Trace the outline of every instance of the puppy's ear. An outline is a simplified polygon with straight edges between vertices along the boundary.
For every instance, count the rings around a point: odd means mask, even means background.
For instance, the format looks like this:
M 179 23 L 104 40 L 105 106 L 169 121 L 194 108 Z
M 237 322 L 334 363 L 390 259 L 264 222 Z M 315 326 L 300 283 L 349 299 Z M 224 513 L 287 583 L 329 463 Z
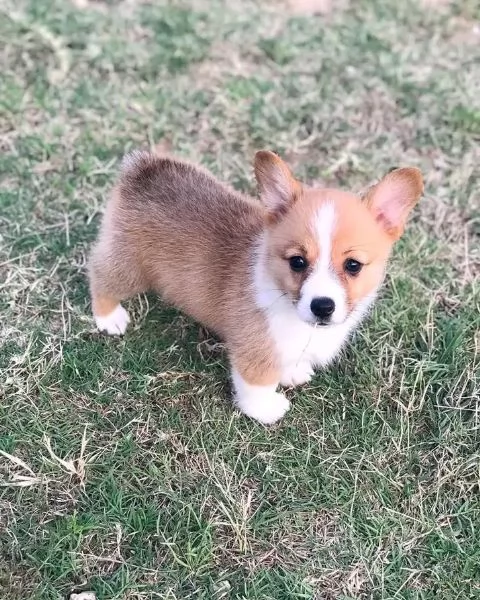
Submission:
M 364 200 L 371 211 L 390 237 L 395 240 L 399 239 L 403 232 L 408 215 L 419 200 L 423 192 L 423 179 L 420 170 L 413 168 L 399 168 L 391 171 L 377 184 L 368 190 Z
M 258 151 L 255 156 L 254 168 L 260 194 L 262 201 L 270 214 L 274 217 L 278 217 L 285 213 L 288 209 L 298 198 L 301 193 L 301 184 L 295 179 L 286 163 L 277 155 L 270 151 Z

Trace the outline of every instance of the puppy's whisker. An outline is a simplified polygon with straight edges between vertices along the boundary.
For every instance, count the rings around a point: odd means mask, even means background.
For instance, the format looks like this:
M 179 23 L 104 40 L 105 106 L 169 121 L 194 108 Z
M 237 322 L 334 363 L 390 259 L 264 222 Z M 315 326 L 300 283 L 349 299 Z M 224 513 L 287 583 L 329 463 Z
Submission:
M 284 292 L 278 296 L 267 308 L 267 310 L 271 308 L 282 298 L 288 295 L 286 294 L 288 293 Z
M 303 349 L 300 355 L 296 364 L 297 367 L 300 363 L 305 354 L 307 349 L 312 341 L 313 333 L 314 330 L 317 329 L 317 323 L 315 323 L 311 330 L 308 340 Z

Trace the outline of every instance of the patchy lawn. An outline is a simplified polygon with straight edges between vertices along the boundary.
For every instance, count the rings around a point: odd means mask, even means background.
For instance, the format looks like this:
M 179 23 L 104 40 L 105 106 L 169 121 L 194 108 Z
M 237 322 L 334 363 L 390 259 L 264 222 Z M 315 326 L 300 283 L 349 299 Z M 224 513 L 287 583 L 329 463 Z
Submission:
M 402 599 L 461 600 L 480 597 L 480 495 L 479 320 L 480 210 L 480 10 L 478 2 L 367 0 L 308 2 L 144 2 L 132 0 L 4 0 L 0 6 L 0 450 L 0 595 L 3 600 L 55 600 L 82 589 L 95 590 L 99 599 L 301 600 Z M 150 295 L 127 303 L 134 322 L 123 340 L 98 335 L 91 319 L 85 277 L 85 259 L 121 155 L 130 148 L 162 142 L 171 144 L 177 154 L 199 161 L 242 190 L 254 192 L 250 162 L 257 148 L 274 148 L 290 161 L 300 178 L 358 190 L 396 165 L 420 166 L 426 177 L 426 194 L 396 252 L 381 302 L 339 362 L 294 395 L 294 407 L 282 423 L 269 430 L 235 413 L 229 401 L 228 372 L 222 348 L 186 319 Z

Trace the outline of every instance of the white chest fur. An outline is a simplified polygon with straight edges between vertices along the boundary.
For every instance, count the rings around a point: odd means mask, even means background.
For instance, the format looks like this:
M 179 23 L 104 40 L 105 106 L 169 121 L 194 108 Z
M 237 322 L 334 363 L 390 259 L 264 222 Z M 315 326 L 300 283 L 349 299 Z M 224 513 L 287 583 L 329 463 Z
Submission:
M 296 310 L 290 301 L 282 298 L 274 308 L 267 309 L 267 317 L 270 333 L 274 341 L 276 349 L 283 368 L 290 368 L 301 363 L 307 363 L 313 367 L 326 365 L 334 359 L 347 339 L 354 324 L 348 322 L 338 325 L 323 327 L 306 323 L 299 318 Z
M 300 319 L 296 309 L 289 300 L 282 298 L 268 308 L 264 307 L 266 314 L 270 334 L 274 342 L 281 369 L 281 384 L 288 387 L 300 385 L 309 381 L 313 375 L 315 367 L 324 367 L 336 357 L 373 300 L 373 297 L 366 300 L 359 309 L 354 311 L 344 323 L 338 325 L 318 326 L 306 323 Z

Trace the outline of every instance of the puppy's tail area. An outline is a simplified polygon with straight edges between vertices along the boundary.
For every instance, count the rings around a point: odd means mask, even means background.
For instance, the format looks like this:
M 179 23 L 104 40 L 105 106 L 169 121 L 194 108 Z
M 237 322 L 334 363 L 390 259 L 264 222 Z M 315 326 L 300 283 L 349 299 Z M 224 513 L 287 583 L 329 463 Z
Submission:
M 126 174 L 130 173 L 134 170 L 148 162 L 150 162 L 158 158 L 162 159 L 173 158 L 172 154 L 173 146 L 169 139 L 164 139 L 154 146 L 149 150 L 144 150 L 136 149 L 126 154 L 123 159 L 121 165 L 121 173 Z
M 136 149 L 126 154 L 123 158 L 121 164 L 120 170 L 122 175 L 126 175 L 131 174 L 135 170 L 136 170 L 146 162 L 151 160 L 154 156 L 152 153 L 146 150 L 142 150 Z

